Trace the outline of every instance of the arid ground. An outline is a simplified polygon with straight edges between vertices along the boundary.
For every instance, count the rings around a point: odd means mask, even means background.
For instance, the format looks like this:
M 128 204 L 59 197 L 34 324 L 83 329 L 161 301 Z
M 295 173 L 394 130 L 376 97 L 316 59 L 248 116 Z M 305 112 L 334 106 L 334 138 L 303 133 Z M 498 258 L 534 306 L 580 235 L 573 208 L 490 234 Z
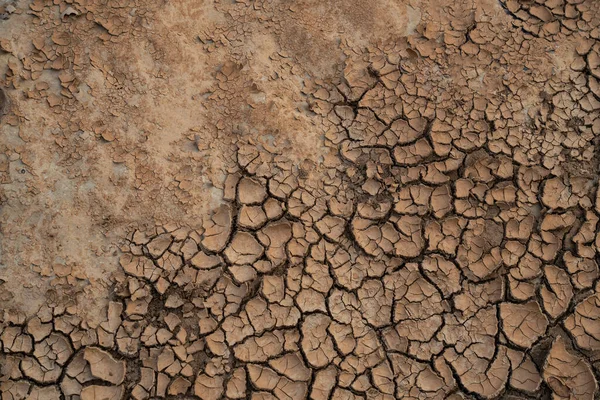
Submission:
M 600 397 L 600 1 L 587 0 L 0 0 L 0 400 L 242 399 L 257 400 L 520 399 L 592 400 Z

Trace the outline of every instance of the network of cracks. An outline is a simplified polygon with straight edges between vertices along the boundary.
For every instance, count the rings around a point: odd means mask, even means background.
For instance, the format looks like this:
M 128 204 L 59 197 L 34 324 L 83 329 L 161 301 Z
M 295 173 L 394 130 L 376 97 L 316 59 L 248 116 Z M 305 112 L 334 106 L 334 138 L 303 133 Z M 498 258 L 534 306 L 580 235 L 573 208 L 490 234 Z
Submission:
M 600 332 L 598 149 L 600 129 L 600 30 L 581 27 L 598 17 L 592 2 L 552 0 L 542 3 L 509 0 L 501 4 L 514 19 L 512 30 L 484 20 L 457 24 L 441 41 L 415 35 L 350 55 L 339 82 L 308 81 L 304 91 L 328 152 L 319 162 L 293 163 L 289 158 L 246 143 L 237 148 L 237 171 L 226 178 L 222 205 L 212 211 L 198 230 L 172 224 L 130 234 L 124 247 L 105 321 L 91 329 L 68 307 L 48 303 L 33 318 L 6 309 L 0 327 L 0 394 L 2 399 L 139 400 L 155 398 L 246 399 L 465 399 L 520 398 L 593 399 L 598 395 Z M 554 35 L 575 36 L 572 62 L 559 72 L 528 61 L 528 52 L 540 40 L 551 41 Z

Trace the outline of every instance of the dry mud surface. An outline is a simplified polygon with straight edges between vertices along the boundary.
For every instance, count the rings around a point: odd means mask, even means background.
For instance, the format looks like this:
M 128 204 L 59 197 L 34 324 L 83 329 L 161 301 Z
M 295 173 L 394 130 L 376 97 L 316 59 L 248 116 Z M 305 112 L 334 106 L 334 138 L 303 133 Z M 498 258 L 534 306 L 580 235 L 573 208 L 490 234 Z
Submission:
M 1 400 L 240 399 L 564 399 L 598 399 L 600 371 L 600 193 L 600 5 L 597 0 L 65 0 L 0 0 L 0 396 Z

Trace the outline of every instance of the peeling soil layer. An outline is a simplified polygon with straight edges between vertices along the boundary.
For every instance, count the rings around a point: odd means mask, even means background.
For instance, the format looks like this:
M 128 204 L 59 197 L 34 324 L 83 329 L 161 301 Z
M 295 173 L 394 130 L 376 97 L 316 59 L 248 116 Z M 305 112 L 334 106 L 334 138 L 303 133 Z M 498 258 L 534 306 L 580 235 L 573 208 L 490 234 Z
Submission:
M 374 399 L 549 399 L 590 400 L 600 398 L 600 8 L 597 0 L 0 0 L 0 399 L 63 400 L 178 399 L 325 400 Z

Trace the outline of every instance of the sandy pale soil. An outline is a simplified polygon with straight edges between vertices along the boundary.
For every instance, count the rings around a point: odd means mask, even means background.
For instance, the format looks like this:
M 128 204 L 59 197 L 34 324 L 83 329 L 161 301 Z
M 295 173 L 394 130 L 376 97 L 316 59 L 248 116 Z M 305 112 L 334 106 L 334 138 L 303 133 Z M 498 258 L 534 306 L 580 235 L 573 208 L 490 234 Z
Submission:
M 263 400 L 436 399 L 597 399 L 600 374 L 600 4 L 595 0 L 0 0 L 0 400 L 240 399 Z

